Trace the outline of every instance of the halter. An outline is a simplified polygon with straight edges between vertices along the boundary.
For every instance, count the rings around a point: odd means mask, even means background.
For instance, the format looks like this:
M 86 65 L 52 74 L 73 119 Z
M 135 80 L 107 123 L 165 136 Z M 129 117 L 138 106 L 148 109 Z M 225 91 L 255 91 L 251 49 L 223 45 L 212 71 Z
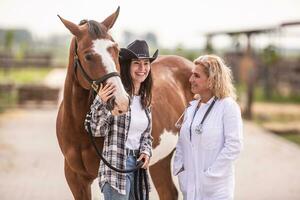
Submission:
M 118 72 L 112 72 L 104 75 L 98 79 L 96 80 L 94 80 L 87 74 L 82 66 L 77 53 L 78 43 L 77 45 L 77 40 L 75 37 L 74 59 L 74 70 L 75 76 L 78 82 L 77 73 L 77 67 L 79 68 L 82 75 L 83 75 L 84 79 L 90 83 L 92 89 L 94 89 L 97 94 L 99 87 L 99 85 L 105 81 L 109 78 L 110 78 L 114 76 L 120 76 Z

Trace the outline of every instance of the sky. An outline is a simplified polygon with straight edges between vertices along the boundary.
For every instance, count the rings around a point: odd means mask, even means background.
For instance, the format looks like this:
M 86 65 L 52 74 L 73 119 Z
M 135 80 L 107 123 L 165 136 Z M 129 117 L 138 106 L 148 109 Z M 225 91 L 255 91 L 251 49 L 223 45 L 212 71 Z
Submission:
M 121 7 L 120 14 L 111 32 L 116 40 L 121 37 L 122 30 L 128 30 L 140 34 L 150 31 L 157 34 L 161 45 L 165 47 L 173 47 L 180 44 L 186 47 L 196 48 L 204 43 L 203 34 L 210 31 L 231 30 L 236 30 L 275 25 L 285 21 L 294 20 L 300 20 L 300 0 L 250 0 L 246 1 L 240 0 L 150 0 L 56 0 L 0 0 L 0 28 L 27 28 L 32 32 L 35 37 L 46 37 L 52 34 L 69 34 L 68 30 L 65 28 L 58 18 L 57 14 L 71 21 L 77 23 L 82 19 L 92 19 L 100 22 L 115 11 L 119 5 Z M 227 43 L 223 37 L 214 39 L 219 43 Z M 292 41 L 290 44 L 296 43 Z

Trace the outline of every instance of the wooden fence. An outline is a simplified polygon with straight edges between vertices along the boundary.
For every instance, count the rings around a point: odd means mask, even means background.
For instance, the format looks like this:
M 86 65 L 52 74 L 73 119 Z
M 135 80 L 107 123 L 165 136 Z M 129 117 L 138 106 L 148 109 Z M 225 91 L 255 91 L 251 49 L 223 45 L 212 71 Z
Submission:
M 48 53 L 38 54 L 25 54 L 23 58 L 21 59 L 16 59 L 12 54 L 4 53 L 0 53 L 0 68 L 22 67 L 50 67 L 52 63 L 52 54 Z

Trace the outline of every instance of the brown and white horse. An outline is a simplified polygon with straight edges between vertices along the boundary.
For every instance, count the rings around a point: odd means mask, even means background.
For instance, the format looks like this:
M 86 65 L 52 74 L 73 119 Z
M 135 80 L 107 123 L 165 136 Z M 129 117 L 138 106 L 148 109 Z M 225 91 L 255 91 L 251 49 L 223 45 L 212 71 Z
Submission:
M 65 83 L 63 99 L 58 112 L 56 130 L 59 144 L 65 159 L 64 163 L 65 175 L 67 181 L 75 200 L 91 200 L 91 185 L 93 181 L 97 176 L 99 164 L 99 160 L 84 128 L 84 120 L 92 102 L 91 93 L 91 82 L 86 80 L 87 75 L 92 81 L 120 70 L 118 59 L 119 50 L 117 45 L 108 33 L 116 21 L 119 11 L 119 9 L 101 23 L 92 21 L 78 25 L 62 18 L 61 19 L 64 24 L 74 36 L 72 40 L 70 48 L 69 61 Z M 186 106 L 188 101 L 192 99 L 189 87 L 188 79 L 191 73 L 193 63 L 181 57 L 175 56 L 162 56 L 152 63 L 152 71 L 154 80 L 152 113 L 153 119 L 153 156 L 151 159 L 150 174 L 160 199 L 165 200 L 178 199 L 178 192 L 172 180 L 171 169 L 171 160 L 177 139 L 177 135 L 178 131 L 174 125 Z M 114 106 L 112 113 L 114 114 L 126 112 L 128 108 L 128 97 L 118 76 L 107 77 L 106 82 L 113 82 L 117 87 Z M 102 151 L 103 143 L 103 138 L 96 138 L 97 145 Z M 74 68 L 77 57 L 83 69 L 76 67 Z M 82 70 L 87 74 L 83 75 Z

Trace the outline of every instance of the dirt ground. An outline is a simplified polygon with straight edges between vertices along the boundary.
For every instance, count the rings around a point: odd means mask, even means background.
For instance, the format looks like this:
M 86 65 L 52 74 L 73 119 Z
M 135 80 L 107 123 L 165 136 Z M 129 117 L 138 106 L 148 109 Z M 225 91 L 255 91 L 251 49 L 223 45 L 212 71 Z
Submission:
M 55 125 L 56 109 L 37 109 L 13 110 L 1 116 L 0 123 L 0 200 L 15 200 L 20 199 L 27 200 L 44 199 L 42 200 L 63 199 L 61 200 L 73 199 L 66 183 L 63 172 L 63 158 L 57 143 L 55 132 Z M 296 200 L 300 199 L 300 173 L 297 172 L 300 168 L 300 148 L 292 143 L 285 140 L 273 134 L 267 132 L 251 122 L 244 122 L 244 149 L 237 163 L 236 174 L 236 200 L 280 200 L 285 199 L 292 200 Z M 93 200 L 100 199 L 99 191 L 96 183 L 93 186 Z

